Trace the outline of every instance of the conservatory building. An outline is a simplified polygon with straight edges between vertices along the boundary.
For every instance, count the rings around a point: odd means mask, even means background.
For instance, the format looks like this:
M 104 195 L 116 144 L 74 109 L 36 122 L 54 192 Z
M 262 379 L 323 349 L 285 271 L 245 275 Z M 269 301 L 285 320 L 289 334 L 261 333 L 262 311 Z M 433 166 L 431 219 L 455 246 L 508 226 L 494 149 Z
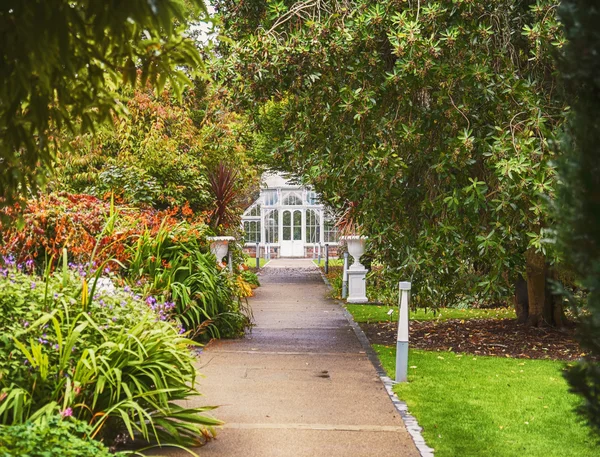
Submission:
M 324 205 L 320 204 L 318 196 L 312 189 L 297 185 L 278 174 L 264 174 L 262 181 L 260 196 L 243 214 L 242 221 L 245 237 L 245 252 L 252 256 L 259 256 L 268 258 L 285 257 L 316 257 L 325 253 L 326 245 L 330 256 L 337 255 L 338 233 L 333 216 Z

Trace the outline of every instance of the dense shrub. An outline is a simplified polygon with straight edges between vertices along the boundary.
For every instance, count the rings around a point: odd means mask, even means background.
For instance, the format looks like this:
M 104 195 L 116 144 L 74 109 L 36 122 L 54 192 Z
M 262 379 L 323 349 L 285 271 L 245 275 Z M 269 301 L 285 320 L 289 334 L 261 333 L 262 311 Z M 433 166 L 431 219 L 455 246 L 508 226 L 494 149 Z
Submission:
M 206 226 L 199 220 L 186 221 L 192 211 L 186 206 L 169 211 L 161 211 L 128 207 L 123 205 L 112 205 L 93 196 L 60 193 L 40 196 L 36 199 L 29 200 L 25 208 L 9 208 L 4 210 L 5 215 L 13 218 L 12 225 L 1 226 L 0 253 L 5 256 L 14 255 L 18 264 L 33 259 L 39 266 L 48 258 L 58 259 L 62 254 L 62 249 L 67 247 L 70 260 L 75 263 L 86 264 L 93 259 L 100 263 L 108 259 L 114 259 L 123 263 L 129 261 L 127 247 L 135 244 L 137 237 L 146 232 L 154 234 L 163 229 L 170 229 L 185 220 L 190 232 L 187 236 L 205 236 Z M 22 218 L 22 224 L 16 224 L 18 213 Z
M 4 457 L 17 457 L 21 456 L 38 457 L 58 456 L 63 457 L 108 457 L 116 455 L 126 455 L 121 453 L 113 454 L 101 443 L 89 438 L 90 428 L 84 423 L 80 421 L 64 419 L 57 415 L 51 417 L 48 421 L 36 422 L 29 421 L 23 424 L 8 426 L 0 426 L 0 455 Z
M 261 286 L 257 275 L 253 272 L 248 270 L 243 270 L 240 275 L 244 281 L 252 286 L 257 287 Z
M 212 427 L 220 422 L 202 414 L 207 408 L 183 408 L 173 402 L 198 394 L 195 388 L 196 373 L 193 354 L 187 348 L 195 343 L 181 335 L 177 326 L 167 321 L 165 316 L 155 312 L 134 292 L 116 287 L 106 287 L 88 298 L 93 289 L 73 271 L 65 271 L 50 277 L 45 281 L 12 269 L 3 269 L 0 275 L 0 324 L 4 330 L 0 342 L 0 423 L 9 424 L 23 423 L 31 417 L 40 417 L 60 411 L 92 424 L 92 436 L 103 436 L 109 440 L 126 431 L 130 437 L 140 436 L 146 440 L 169 440 L 187 444 L 195 444 L 212 435 Z
M 163 309 L 166 315 L 175 319 L 195 337 L 204 332 L 213 337 L 240 334 L 250 321 L 245 315 L 241 299 L 248 295 L 238 280 L 226 271 L 218 269 L 214 258 L 209 252 L 207 237 L 210 233 L 208 226 L 197 220 L 187 220 L 192 211 L 186 207 L 170 211 L 143 210 L 110 204 L 87 195 L 53 194 L 30 201 L 23 214 L 24 224 L 22 228 L 15 225 L 4 228 L 0 245 L 0 253 L 8 258 L 15 254 L 14 262 L 36 268 L 39 273 L 51 259 L 58 260 L 63 254 L 63 248 L 67 248 L 69 259 L 73 265 L 78 265 L 82 274 L 90 274 L 90 263 L 118 272 L 121 282 L 127 283 L 142 296 L 152 301 L 157 297 L 174 304 L 168 309 Z
M 205 252 L 198 236 L 189 236 L 189 230 L 183 223 L 169 229 L 163 228 L 153 235 L 148 232 L 139 237 L 135 246 L 132 250 L 130 267 L 127 273 L 130 281 L 142 284 L 144 296 L 161 295 L 175 303 L 171 313 L 184 329 L 189 329 L 192 336 L 197 336 L 206 331 L 211 337 L 234 336 L 240 334 L 250 322 L 242 305 L 242 298 L 248 295 L 243 286 L 227 269 L 218 266 L 213 255 Z

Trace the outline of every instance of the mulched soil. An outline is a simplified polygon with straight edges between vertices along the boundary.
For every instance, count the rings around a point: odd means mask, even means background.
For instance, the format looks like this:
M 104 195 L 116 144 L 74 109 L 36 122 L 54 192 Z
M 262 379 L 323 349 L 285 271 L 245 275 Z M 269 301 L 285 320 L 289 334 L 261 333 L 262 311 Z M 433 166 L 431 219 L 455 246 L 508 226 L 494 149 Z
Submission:
M 535 359 L 574 360 L 584 355 L 573 337 L 574 329 L 534 328 L 519 324 L 513 319 L 468 319 L 470 320 L 424 321 L 414 321 L 410 323 L 410 347 L 427 350 L 450 351 L 480 355 Z M 395 345 L 397 332 L 397 322 L 382 322 L 380 323 L 360 323 L 361 327 L 372 344 Z

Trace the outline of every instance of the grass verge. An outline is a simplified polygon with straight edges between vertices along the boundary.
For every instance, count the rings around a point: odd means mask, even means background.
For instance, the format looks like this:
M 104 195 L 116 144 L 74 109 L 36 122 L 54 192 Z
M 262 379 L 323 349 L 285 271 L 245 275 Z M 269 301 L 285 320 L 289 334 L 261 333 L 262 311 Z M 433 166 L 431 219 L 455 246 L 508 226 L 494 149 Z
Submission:
M 410 319 L 419 321 L 436 320 L 463 319 L 512 319 L 516 318 L 514 310 L 509 308 L 487 309 L 464 309 L 442 308 L 435 313 L 431 310 L 418 309 L 410 312 Z M 381 322 L 393 320 L 398 321 L 398 307 L 391 308 L 384 305 L 357 305 L 349 304 L 345 306 L 353 316 L 356 322 Z M 394 311 L 390 316 L 388 313 L 390 309 Z
M 436 457 L 472 456 L 507 457 L 522 456 L 533 457 L 598 456 L 598 448 L 573 410 L 578 401 L 577 397 L 569 393 L 561 372 L 563 362 L 487 357 L 413 350 L 409 356 L 409 383 L 396 385 L 394 389 L 400 398 L 406 402 L 411 413 L 423 428 L 423 435 L 428 445 L 434 448 Z M 384 367 L 392 378 L 395 368 L 395 348 L 373 345 Z
M 332 266 L 343 266 L 343 262 L 344 262 L 342 258 L 330 258 L 329 261 L 329 265 Z M 321 267 L 325 267 L 325 260 L 323 257 L 319 263 L 318 259 L 313 259 L 313 262 L 317 265 Z
M 249 257 L 245 259 L 244 263 L 247 268 L 256 268 L 256 258 L 251 258 Z M 260 259 L 259 257 L 259 267 L 262 268 L 269 260 L 270 259 L 265 259 L 261 257 Z

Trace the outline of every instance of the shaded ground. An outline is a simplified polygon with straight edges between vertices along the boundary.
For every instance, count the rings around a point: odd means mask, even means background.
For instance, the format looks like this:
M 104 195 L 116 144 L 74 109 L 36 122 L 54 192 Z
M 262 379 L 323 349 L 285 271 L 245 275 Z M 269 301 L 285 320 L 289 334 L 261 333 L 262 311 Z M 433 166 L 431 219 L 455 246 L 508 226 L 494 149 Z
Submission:
M 410 339 L 411 347 L 426 350 L 451 351 L 480 355 L 501 356 L 521 358 L 571 360 L 580 358 L 583 354 L 573 336 L 573 329 L 560 330 L 551 328 L 531 328 L 518 324 L 512 319 L 470 319 L 462 321 L 461 320 L 410 322 Z M 397 322 L 380 322 L 378 323 L 360 323 L 361 327 L 372 344 L 395 345 L 397 330 Z

